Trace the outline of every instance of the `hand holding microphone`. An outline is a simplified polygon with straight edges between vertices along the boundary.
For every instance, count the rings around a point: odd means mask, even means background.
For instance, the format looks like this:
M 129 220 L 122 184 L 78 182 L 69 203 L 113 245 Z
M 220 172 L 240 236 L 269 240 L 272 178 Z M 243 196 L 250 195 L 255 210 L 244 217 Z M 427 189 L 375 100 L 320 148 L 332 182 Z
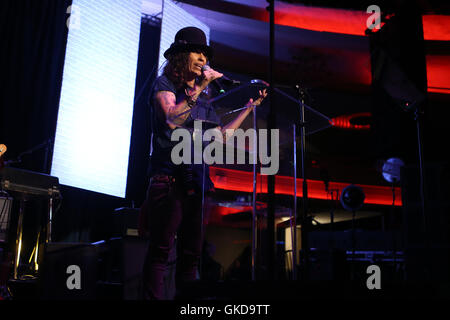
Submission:
M 223 74 L 213 69 L 208 65 L 204 65 L 202 68 L 202 71 L 204 78 L 208 84 L 219 78 L 223 77 Z
M 224 93 L 225 91 L 221 83 L 222 82 L 228 84 L 240 84 L 240 81 L 238 81 L 230 79 L 221 73 L 212 69 L 209 65 L 205 65 L 202 67 L 202 71 L 204 75 L 205 79 L 208 83 L 212 83 L 218 88 L 220 93 Z

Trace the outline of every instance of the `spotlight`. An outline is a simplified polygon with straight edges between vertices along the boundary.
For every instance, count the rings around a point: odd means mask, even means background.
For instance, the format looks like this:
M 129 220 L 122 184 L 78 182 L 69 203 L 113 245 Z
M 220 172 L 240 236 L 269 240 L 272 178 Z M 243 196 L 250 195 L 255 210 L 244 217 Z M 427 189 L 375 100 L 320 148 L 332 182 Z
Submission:
M 395 183 L 400 181 L 400 168 L 404 166 L 404 162 L 401 159 L 397 158 L 391 158 L 387 160 L 383 163 L 382 170 L 382 174 L 385 180 L 391 183 Z
M 355 185 L 352 184 L 344 188 L 341 194 L 340 201 L 344 209 L 348 211 L 352 211 L 354 212 L 360 209 L 362 206 L 364 202 L 365 198 L 365 194 L 361 188 Z

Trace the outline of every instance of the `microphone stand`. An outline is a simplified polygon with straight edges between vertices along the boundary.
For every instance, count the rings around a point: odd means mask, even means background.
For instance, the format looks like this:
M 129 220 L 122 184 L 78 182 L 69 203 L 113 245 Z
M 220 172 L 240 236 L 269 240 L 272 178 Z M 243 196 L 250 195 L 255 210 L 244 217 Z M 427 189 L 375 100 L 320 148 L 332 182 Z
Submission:
M 397 235 L 395 227 L 395 185 L 397 181 L 397 179 L 393 178 L 392 183 L 392 202 L 391 213 L 389 221 L 389 226 L 391 229 L 391 236 L 393 255 L 393 261 L 394 275 L 395 275 L 397 270 L 396 263 L 397 257 L 396 253 L 397 249 L 397 240 L 396 235 Z
M 202 239 L 202 250 L 200 255 L 199 268 L 199 276 L 200 280 L 202 279 L 203 263 L 203 253 L 204 233 L 204 226 L 205 206 L 205 192 L 206 166 L 202 155 L 202 181 L 201 200 L 201 234 L 200 232 Z M 203 146 L 202 148 L 202 154 L 203 156 Z
M 253 151 L 253 180 L 252 203 L 252 233 L 251 256 L 251 280 L 256 282 L 257 278 L 256 265 L 258 245 L 257 241 L 258 235 L 258 229 L 257 208 L 256 204 L 257 192 L 257 168 L 258 164 L 257 149 L 257 116 L 256 107 L 253 110 L 253 127 L 255 134 L 254 138 Z M 239 87 L 232 88 L 226 92 L 208 100 L 208 103 L 211 104 L 246 87 L 254 85 L 261 86 L 270 87 L 269 83 L 265 82 L 264 80 L 258 79 L 254 79 L 244 84 Z M 223 114 L 222 116 L 224 116 L 250 108 L 254 108 L 254 105 L 250 105 L 234 109 Z
M 22 163 L 22 158 L 23 156 L 32 154 L 36 151 L 41 150 L 39 149 L 45 148 L 45 154 L 43 168 L 43 172 L 48 173 L 48 157 L 50 146 L 53 142 L 54 141 L 54 137 L 52 137 L 35 146 L 34 147 L 19 154 L 16 159 L 7 161 L 4 162 L 5 166 L 12 164 L 17 164 Z
M 252 277 L 252 281 L 256 281 L 256 266 L 257 244 L 257 233 L 258 229 L 257 228 L 258 224 L 257 215 L 256 201 L 257 175 L 256 171 L 257 165 L 257 132 L 256 134 L 257 126 L 257 121 L 256 106 L 253 110 L 253 124 L 255 137 L 253 143 L 253 185 L 252 208 L 253 213 L 252 218 L 252 268 L 251 273 Z
M 239 111 L 243 111 L 242 110 L 254 107 L 255 106 L 251 105 L 249 106 L 243 107 L 233 110 L 232 110 L 223 114 L 225 115 L 223 116 L 228 115 Z
M 277 114 L 275 110 L 276 101 L 274 91 L 275 91 L 274 82 L 275 74 L 274 70 L 275 64 L 275 0 L 266 0 L 270 4 L 267 8 L 269 12 L 269 66 L 268 70 L 269 94 L 269 112 L 267 116 L 267 128 L 271 130 L 276 128 Z M 267 191 L 268 195 L 267 208 L 267 242 L 269 247 L 267 251 L 268 253 L 268 276 L 269 280 L 275 280 L 275 270 L 276 266 L 275 255 L 276 246 L 275 241 L 276 240 L 275 235 L 276 232 L 275 227 L 275 185 L 276 183 L 274 175 L 269 175 L 267 181 Z M 271 142 L 269 142 L 269 146 L 271 147 Z
M 425 244 L 425 251 L 428 255 L 430 248 L 430 243 L 428 227 L 428 221 L 426 212 L 425 195 L 426 190 L 425 175 L 424 159 L 423 152 L 423 144 L 422 121 L 423 113 L 422 106 L 420 105 L 416 107 L 414 115 L 415 116 L 417 137 L 419 168 L 419 186 L 420 202 L 422 217 L 422 231 L 424 236 Z M 426 259 L 426 273 L 425 275 L 427 280 L 431 278 L 429 260 L 427 255 Z
M 305 97 L 307 94 L 306 89 L 300 87 L 300 85 L 296 85 L 295 87 L 298 91 L 299 95 L 299 99 L 295 99 L 284 92 L 276 88 L 274 90 L 279 94 L 295 103 L 295 104 L 300 110 L 299 122 L 301 143 L 301 162 L 302 166 L 301 177 L 303 181 L 303 197 L 302 216 L 300 220 L 301 230 L 302 252 L 300 259 L 300 269 L 303 269 L 302 276 L 303 280 L 308 280 L 309 276 L 309 257 L 308 232 L 310 221 L 307 208 L 308 202 L 306 171 L 305 151 L 306 143 L 305 141 L 306 135 L 305 108 L 311 112 L 312 118 L 315 116 L 327 121 L 327 126 L 317 127 L 312 127 L 313 120 L 309 121 L 310 126 L 308 130 L 308 135 L 319 131 L 330 125 L 331 119 L 320 112 L 311 108 L 304 103 Z M 296 159 L 294 158 L 294 169 L 297 173 L 296 163 Z M 295 178 L 294 184 L 294 188 L 296 191 L 297 186 L 297 182 Z M 295 133 L 293 142 L 295 150 L 296 139 Z M 297 153 L 293 155 L 297 158 Z M 295 191 L 295 197 L 297 196 Z
M 304 99 L 305 101 L 305 92 L 299 84 L 294 87 L 298 90 L 299 99 L 300 119 L 300 142 L 301 164 L 301 177 L 303 181 L 302 186 L 302 203 L 301 230 L 301 239 L 303 255 L 303 267 L 302 280 L 308 280 L 309 276 L 309 263 L 308 232 L 308 228 L 307 205 L 308 197 L 307 186 L 307 182 L 305 170 L 305 154 L 306 142 L 305 140 L 306 136 Z
M 294 210 L 293 217 L 289 220 L 291 221 L 290 225 L 291 229 L 292 255 L 292 280 L 297 280 L 297 159 L 296 136 L 296 125 L 294 122 L 293 127 L 293 153 L 294 159 L 293 157 L 294 173 Z M 293 219 L 293 224 L 292 222 Z

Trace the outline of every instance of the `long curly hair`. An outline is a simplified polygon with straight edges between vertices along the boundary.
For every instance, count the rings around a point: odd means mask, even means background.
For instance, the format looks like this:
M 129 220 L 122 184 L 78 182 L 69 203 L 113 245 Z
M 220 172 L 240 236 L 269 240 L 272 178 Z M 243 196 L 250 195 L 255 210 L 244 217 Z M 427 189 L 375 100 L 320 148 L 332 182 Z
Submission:
M 185 76 L 188 70 L 189 57 L 190 53 L 188 52 L 179 52 L 168 57 L 168 62 L 164 69 L 164 74 L 173 82 L 177 89 L 183 86 L 186 81 Z

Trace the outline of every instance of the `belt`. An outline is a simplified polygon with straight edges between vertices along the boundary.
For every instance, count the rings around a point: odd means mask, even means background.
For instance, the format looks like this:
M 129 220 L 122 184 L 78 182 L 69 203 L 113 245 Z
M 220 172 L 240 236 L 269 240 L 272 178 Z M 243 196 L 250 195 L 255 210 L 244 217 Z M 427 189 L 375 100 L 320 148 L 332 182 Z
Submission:
M 172 183 L 176 181 L 175 177 L 164 174 L 155 174 L 157 175 L 153 175 L 150 179 L 150 183 L 153 182 L 163 182 L 167 183 L 172 182 Z

